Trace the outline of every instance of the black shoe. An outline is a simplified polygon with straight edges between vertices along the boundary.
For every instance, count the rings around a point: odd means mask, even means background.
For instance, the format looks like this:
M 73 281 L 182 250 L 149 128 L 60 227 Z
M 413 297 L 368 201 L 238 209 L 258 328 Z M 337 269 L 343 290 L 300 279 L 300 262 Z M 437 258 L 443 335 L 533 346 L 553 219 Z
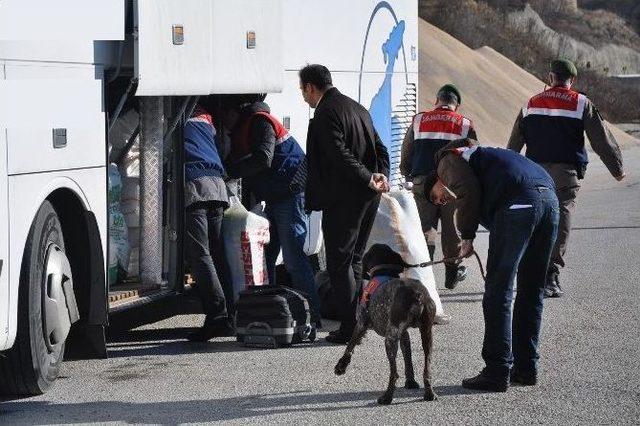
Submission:
M 189 341 L 196 342 L 205 342 L 213 338 L 220 337 L 231 337 L 236 335 L 235 330 L 232 324 L 228 320 L 224 319 L 224 320 L 217 321 L 207 324 L 206 320 L 204 326 L 193 332 L 188 333 L 187 338 Z
M 485 391 L 492 392 L 506 392 L 509 386 L 508 378 L 504 378 L 502 379 L 490 376 L 484 368 L 477 376 L 465 379 L 462 382 L 462 386 L 468 389 Z
M 455 289 L 458 283 L 466 279 L 467 275 L 467 267 L 460 265 L 451 265 L 445 264 L 445 287 L 448 289 Z
M 335 332 L 331 332 L 325 339 L 327 342 L 335 344 L 345 344 L 349 342 L 352 333 L 346 333 L 340 330 L 336 330 Z
M 563 292 L 559 282 L 559 276 L 558 272 L 552 271 L 548 271 L 544 291 L 544 298 L 558 298 L 562 296 Z
M 537 375 L 529 375 L 521 373 L 515 370 L 511 370 L 510 375 L 510 384 L 517 384 L 523 386 L 533 386 L 537 384 Z

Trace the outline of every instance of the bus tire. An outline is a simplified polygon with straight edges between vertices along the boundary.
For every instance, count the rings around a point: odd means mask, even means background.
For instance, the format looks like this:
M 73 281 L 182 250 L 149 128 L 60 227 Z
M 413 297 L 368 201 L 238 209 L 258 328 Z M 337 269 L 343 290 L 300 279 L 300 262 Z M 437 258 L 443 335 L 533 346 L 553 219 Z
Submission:
M 18 309 L 18 319 L 16 340 L 12 348 L 0 356 L 0 375 L 3 379 L 0 383 L 0 394 L 7 396 L 28 396 L 41 394 L 48 390 L 57 378 L 63 357 L 65 338 L 56 340 L 55 336 L 58 331 L 51 329 L 59 322 L 50 318 L 48 326 L 46 316 L 50 309 L 48 304 L 51 300 L 51 281 L 53 276 L 68 280 L 72 279 L 69 263 L 64 252 L 65 248 L 60 221 L 51 203 L 45 201 L 40 208 L 32 224 L 25 247 L 20 275 Z M 51 262 L 66 263 L 66 267 L 60 268 L 64 273 L 52 274 L 50 268 Z M 45 330 L 51 330 L 47 337 Z

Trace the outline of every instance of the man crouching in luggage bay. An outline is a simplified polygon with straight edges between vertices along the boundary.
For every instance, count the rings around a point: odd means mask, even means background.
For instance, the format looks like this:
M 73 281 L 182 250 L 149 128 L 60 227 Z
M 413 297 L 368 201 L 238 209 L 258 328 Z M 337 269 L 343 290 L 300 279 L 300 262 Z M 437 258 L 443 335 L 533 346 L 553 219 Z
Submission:
M 305 155 L 297 141 L 271 113 L 268 105 L 260 100 L 243 105 L 236 114 L 230 114 L 230 125 L 233 121 L 232 147 L 227 169 L 229 176 L 233 178 L 243 178 L 244 187 L 253 193 L 257 200 L 266 202 L 265 212 L 270 224 L 270 242 L 265 251 L 269 282 L 275 285 L 275 271 L 276 261 L 281 248 L 285 267 L 291 275 L 294 287 L 306 293 L 316 316 L 315 325 L 320 327 L 320 305 L 312 267 L 304 251 L 307 229 L 308 218 L 304 208 L 304 191 L 306 176 Z
M 486 366 L 477 376 L 463 380 L 462 384 L 464 388 L 498 392 L 505 392 L 510 384 L 535 385 L 537 381 L 538 345 L 543 309 L 543 294 L 547 267 L 556 237 L 559 219 L 558 204 L 553 181 L 544 169 L 532 161 L 510 150 L 478 146 L 474 140 L 464 139 L 449 144 L 436 153 L 436 174 L 430 175 L 425 190 L 434 204 L 443 205 L 455 201 L 457 225 L 462 237 L 461 255 L 467 257 L 474 253 L 473 242 L 480 222 L 489 230 L 489 244 L 483 308 L 485 331 L 482 353 Z M 517 274 L 517 292 L 512 310 L 514 279 Z

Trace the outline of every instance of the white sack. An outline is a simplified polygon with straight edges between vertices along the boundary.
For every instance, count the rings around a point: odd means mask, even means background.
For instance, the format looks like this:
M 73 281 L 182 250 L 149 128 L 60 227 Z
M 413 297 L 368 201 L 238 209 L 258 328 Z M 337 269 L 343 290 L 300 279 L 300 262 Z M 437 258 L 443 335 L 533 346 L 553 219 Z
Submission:
M 376 243 L 386 244 L 401 255 L 407 263 L 415 264 L 431 260 L 429 256 L 427 245 L 421 229 L 421 225 L 417 207 L 412 193 L 408 191 L 393 191 L 382 195 L 378 210 L 369 239 L 367 248 Z M 401 276 L 419 280 L 427 289 L 436 306 L 436 323 L 447 323 L 450 317 L 445 314 L 436 287 L 434 275 L 431 267 L 424 268 L 409 268 Z
M 222 234 L 227 260 L 231 275 L 234 297 L 237 301 L 239 292 L 251 285 L 265 285 L 269 283 L 264 250 L 270 239 L 268 219 L 260 215 L 258 210 L 248 212 L 236 197 L 230 197 L 230 207 L 225 211 L 222 226 Z M 262 206 L 258 205 L 260 211 Z
M 123 111 L 116 121 L 113 127 L 109 133 L 109 146 L 110 158 L 113 162 L 121 154 L 123 149 L 134 132 L 139 123 L 140 119 L 138 112 L 134 109 Z M 125 177 L 139 177 L 139 136 L 138 134 L 133 145 L 123 158 L 122 162 L 118 165 L 121 175 Z

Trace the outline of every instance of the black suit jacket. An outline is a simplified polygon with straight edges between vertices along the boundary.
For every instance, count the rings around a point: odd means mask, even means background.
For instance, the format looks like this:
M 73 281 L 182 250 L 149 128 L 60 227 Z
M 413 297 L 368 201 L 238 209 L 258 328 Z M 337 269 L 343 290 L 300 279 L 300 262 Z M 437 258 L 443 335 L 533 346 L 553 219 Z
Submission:
M 314 117 L 309 124 L 306 148 L 308 173 L 305 200 L 307 210 L 322 210 L 346 198 L 367 200 L 375 197 L 377 193 L 368 187 L 373 172 L 389 175 L 389 156 L 386 148 L 378 136 L 369 113 L 364 107 L 352 99 L 342 94 L 335 88 L 331 88 L 325 93 L 316 109 Z

